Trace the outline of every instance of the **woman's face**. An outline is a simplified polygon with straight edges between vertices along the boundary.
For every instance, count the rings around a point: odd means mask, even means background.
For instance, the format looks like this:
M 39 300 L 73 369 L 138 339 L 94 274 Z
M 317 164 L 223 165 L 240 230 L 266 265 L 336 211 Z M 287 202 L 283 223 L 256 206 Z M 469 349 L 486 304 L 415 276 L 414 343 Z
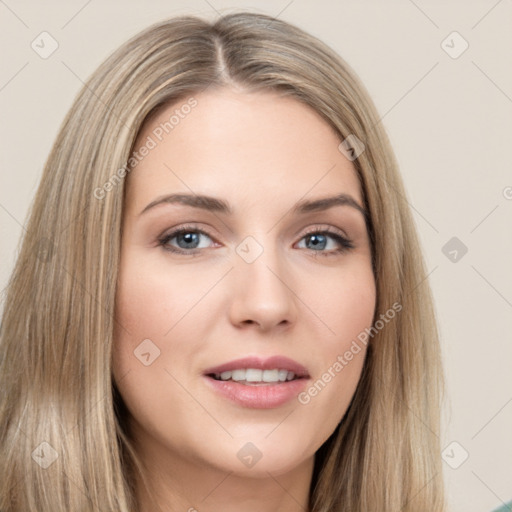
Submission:
M 118 323 L 114 343 L 114 378 L 130 414 L 129 421 L 139 452 L 150 460 L 182 461 L 252 476 L 285 473 L 302 464 L 311 464 L 314 454 L 340 423 L 355 391 L 364 362 L 365 346 L 353 340 L 372 323 L 376 294 L 369 239 L 362 211 L 363 200 L 354 166 L 338 149 L 340 140 L 320 116 L 304 104 L 269 92 L 247 93 L 224 89 L 197 94 L 163 110 L 140 132 L 136 146 L 138 162 L 128 177 L 116 309 Z M 342 195 L 344 200 L 323 203 L 317 201 Z

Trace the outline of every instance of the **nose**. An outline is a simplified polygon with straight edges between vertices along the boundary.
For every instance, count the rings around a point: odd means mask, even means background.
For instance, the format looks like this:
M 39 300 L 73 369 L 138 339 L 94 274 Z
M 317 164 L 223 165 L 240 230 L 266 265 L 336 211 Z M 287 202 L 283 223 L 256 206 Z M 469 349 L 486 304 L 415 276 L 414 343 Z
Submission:
M 230 307 L 230 317 L 232 324 L 241 327 L 254 324 L 262 331 L 269 331 L 276 328 L 285 328 L 295 323 L 297 316 L 297 297 L 293 290 L 294 284 L 291 274 L 286 268 L 283 258 L 278 255 L 276 250 L 271 250 L 268 246 L 257 259 L 250 264 L 238 255 L 232 275 L 232 285 Z

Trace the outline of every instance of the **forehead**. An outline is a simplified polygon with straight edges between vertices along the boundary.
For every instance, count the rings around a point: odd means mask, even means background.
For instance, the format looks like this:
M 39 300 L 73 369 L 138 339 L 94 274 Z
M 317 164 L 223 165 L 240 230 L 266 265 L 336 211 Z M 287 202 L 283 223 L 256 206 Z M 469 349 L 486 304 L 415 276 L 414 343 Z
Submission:
M 219 89 L 192 95 L 162 109 L 142 127 L 134 148 L 152 147 L 130 173 L 128 182 L 129 196 L 138 206 L 153 199 L 155 195 L 177 191 L 202 193 L 217 196 L 239 198 L 247 203 L 261 199 L 261 193 L 268 197 L 275 194 L 277 200 L 292 196 L 296 200 L 307 194 L 316 195 L 339 192 L 349 193 L 361 203 L 360 185 L 354 166 L 338 149 L 340 138 L 326 121 L 310 107 L 293 98 L 283 96 L 271 91 L 246 93 L 231 89 Z

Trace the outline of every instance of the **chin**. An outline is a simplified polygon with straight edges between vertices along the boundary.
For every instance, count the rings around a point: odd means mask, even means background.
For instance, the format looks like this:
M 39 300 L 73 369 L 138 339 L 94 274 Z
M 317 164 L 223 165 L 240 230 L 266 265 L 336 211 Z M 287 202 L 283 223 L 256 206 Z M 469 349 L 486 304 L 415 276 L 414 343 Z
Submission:
M 314 448 L 308 453 L 304 452 L 305 445 L 303 436 L 297 437 L 294 443 L 289 437 L 286 442 L 277 435 L 272 434 L 267 439 L 263 436 L 254 437 L 252 442 L 250 436 L 245 436 L 243 440 L 238 439 L 233 443 L 233 447 L 222 449 L 222 457 L 227 463 L 224 470 L 244 477 L 269 478 L 269 473 L 274 476 L 285 474 L 305 463 L 314 456 Z M 233 455 L 227 460 L 226 455 L 230 451 Z M 217 464 L 219 459 L 215 456 Z M 275 435 L 274 439 L 269 438 Z M 267 430 L 265 435 L 269 435 Z

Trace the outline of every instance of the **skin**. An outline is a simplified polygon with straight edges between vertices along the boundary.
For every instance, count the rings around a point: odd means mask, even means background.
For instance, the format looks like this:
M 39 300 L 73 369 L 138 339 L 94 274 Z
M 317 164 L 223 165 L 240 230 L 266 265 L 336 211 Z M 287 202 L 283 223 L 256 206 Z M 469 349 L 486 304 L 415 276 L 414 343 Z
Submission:
M 305 406 L 296 399 L 273 409 L 251 409 L 231 402 L 205 385 L 203 373 L 206 368 L 243 357 L 285 355 L 307 367 L 311 386 L 345 353 L 359 333 L 372 324 L 376 294 L 369 238 L 362 213 L 348 205 L 336 206 L 325 211 L 291 214 L 295 202 L 346 193 L 362 207 L 363 199 L 354 166 L 338 149 L 340 138 L 316 112 L 299 102 L 268 91 L 253 93 L 233 88 L 212 90 L 194 95 L 198 103 L 128 175 L 116 309 L 120 327 L 114 335 L 113 376 L 129 412 L 128 425 L 137 450 L 146 467 L 152 489 L 148 494 L 139 484 L 137 492 L 144 511 L 198 510 L 211 512 L 258 511 L 292 512 L 308 510 L 308 499 L 315 453 L 342 420 L 359 381 L 366 351 L 365 347 Z M 231 203 L 232 216 L 179 204 L 162 203 L 140 214 L 149 204 L 164 195 L 176 193 L 211 195 Z M 200 242 L 195 255 L 171 253 L 158 240 L 186 223 L 208 233 L 191 239 Z M 312 230 L 322 232 L 327 226 L 351 240 L 354 248 L 336 253 L 339 243 L 328 235 L 320 240 L 320 249 L 305 232 Z M 251 264 L 247 263 L 235 250 L 248 235 L 252 236 L 264 250 Z M 158 124 L 165 121 L 185 100 L 164 110 L 141 130 L 135 147 L 140 147 Z M 146 338 L 159 348 L 161 354 L 146 367 L 133 353 Z M 263 456 L 249 469 L 236 454 L 247 442 L 252 442 Z M 193 251 L 183 238 L 174 237 L 166 244 L 185 253 Z

